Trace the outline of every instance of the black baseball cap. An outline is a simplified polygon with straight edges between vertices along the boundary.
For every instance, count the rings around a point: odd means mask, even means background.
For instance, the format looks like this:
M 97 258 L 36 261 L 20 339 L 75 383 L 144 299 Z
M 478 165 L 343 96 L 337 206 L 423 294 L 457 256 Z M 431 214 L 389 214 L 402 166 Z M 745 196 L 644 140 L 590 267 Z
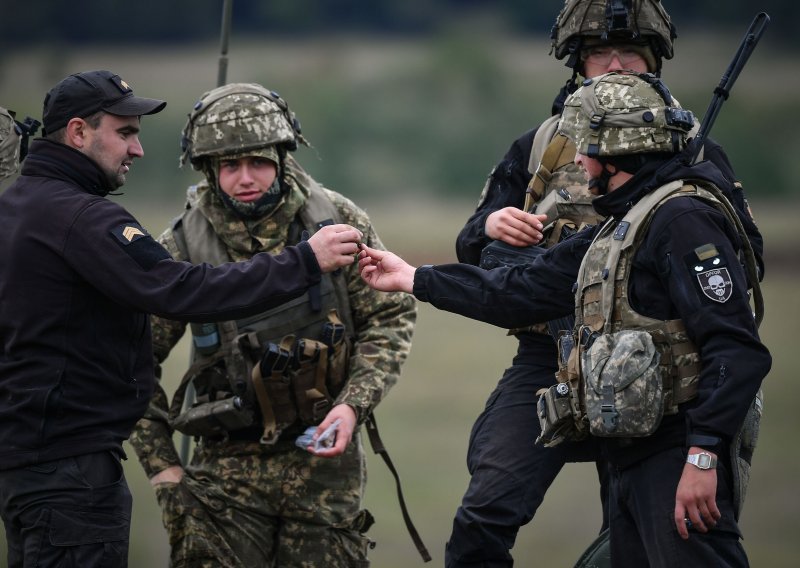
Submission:
M 64 127 L 73 118 L 85 118 L 99 111 L 103 111 L 120 116 L 138 116 L 159 113 L 166 105 L 165 101 L 135 96 L 131 87 L 118 75 L 106 70 L 97 70 L 78 73 L 68 76 L 51 89 L 45 97 L 43 109 L 43 125 L 44 133 L 51 133 Z

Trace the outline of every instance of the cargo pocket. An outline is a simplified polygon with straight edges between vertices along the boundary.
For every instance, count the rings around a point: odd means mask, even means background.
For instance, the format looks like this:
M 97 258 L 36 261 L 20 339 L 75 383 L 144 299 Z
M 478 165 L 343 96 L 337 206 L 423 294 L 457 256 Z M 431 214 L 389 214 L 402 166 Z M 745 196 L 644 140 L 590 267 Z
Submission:
M 368 538 L 365 534 L 374 523 L 374 518 L 368 510 L 363 509 L 354 517 L 333 527 L 340 550 L 340 557 L 343 562 L 342 566 L 357 568 L 368 568 L 370 564 L 367 552 L 375 547 L 375 543 Z
M 171 551 L 171 566 L 174 568 L 182 566 L 198 566 L 204 559 L 216 566 L 234 566 L 226 562 L 232 562 L 235 557 L 227 544 L 215 529 L 214 519 L 205 506 L 186 485 L 187 477 L 179 483 L 164 483 L 156 486 L 156 496 L 162 510 L 162 521 L 168 534 Z
M 69 555 L 74 566 L 88 566 L 121 567 L 127 565 L 129 530 L 129 518 L 93 512 L 84 512 L 53 509 L 50 514 L 49 543 L 52 548 L 41 548 L 38 560 L 41 565 L 51 565 L 47 557 L 50 552 L 62 559 L 66 548 L 70 548 Z

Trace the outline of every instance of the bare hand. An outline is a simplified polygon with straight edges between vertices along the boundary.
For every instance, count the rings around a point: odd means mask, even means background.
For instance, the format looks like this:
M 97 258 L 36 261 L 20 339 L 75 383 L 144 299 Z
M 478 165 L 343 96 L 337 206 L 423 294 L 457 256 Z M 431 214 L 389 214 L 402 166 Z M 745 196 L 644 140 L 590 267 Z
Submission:
M 363 235 L 359 230 L 344 224 L 336 224 L 323 227 L 307 240 L 312 249 L 322 272 L 330 272 L 353 263 L 359 250 L 358 245 Z
M 413 289 L 414 276 L 416 268 L 410 265 L 398 256 L 390 252 L 370 248 L 365 245 L 361 245 L 362 251 L 359 255 L 359 269 L 362 279 L 371 287 L 377 290 L 389 292 L 394 291 L 401 291 L 412 293 Z
M 690 464 L 685 464 L 677 489 L 674 519 L 678 532 L 683 539 L 689 539 L 689 534 L 686 519 L 690 521 L 693 528 L 704 534 L 714 527 L 721 514 L 716 504 L 717 474 L 716 469 L 702 470 Z M 693 447 L 689 449 L 690 454 L 699 453 L 702 449 Z
M 169 467 L 150 478 L 150 484 L 154 487 L 160 484 L 167 483 L 179 483 L 183 477 L 184 469 L 180 466 L 171 466 Z
M 331 410 L 317 428 L 312 440 L 315 440 L 322 434 L 325 429 L 338 419 L 340 422 L 336 430 L 335 442 L 333 446 L 326 448 L 322 448 L 315 451 L 313 445 L 309 445 L 307 449 L 310 453 L 322 457 L 328 458 L 340 455 L 345 451 L 352 438 L 356 423 L 356 414 L 352 407 L 346 404 L 339 404 L 331 409 Z
M 520 247 L 538 244 L 542 239 L 543 222 L 547 219 L 546 215 L 539 215 L 527 213 L 517 208 L 509 206 L 495 211 L 488 216 L 485 223 L 484 231 L 487 236 L 493 239 L 500 240 L 508 244 Z

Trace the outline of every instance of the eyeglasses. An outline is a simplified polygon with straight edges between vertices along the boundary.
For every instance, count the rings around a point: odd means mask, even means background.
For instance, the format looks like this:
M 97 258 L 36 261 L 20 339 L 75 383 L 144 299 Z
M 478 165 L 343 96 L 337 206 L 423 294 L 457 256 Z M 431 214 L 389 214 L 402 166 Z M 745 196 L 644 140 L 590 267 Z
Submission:
M 639 51 L 631 47 L 620 47 L 598 46 L 583 51 L 580 58 L 585 62 L 598 65 L 605 66 L 609 65 L 613 58 L 616 56 L 621 65 L 626 65 L 638 61 L 643 61 L 644 59 Z

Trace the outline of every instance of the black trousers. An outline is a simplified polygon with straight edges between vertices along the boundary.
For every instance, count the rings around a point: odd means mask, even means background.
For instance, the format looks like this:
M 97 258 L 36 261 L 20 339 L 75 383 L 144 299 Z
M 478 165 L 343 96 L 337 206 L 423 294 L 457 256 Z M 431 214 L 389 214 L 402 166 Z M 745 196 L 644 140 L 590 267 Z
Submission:
M 678 566 L 684 568 L 733 567 L 742 568 L 750 566 L 740 542 L 740 533 L 733 512 L 731 477 L 727 459 L 720 458 L 717 469 L 716 503 L 722 515 L 715 528 L 704 534 L 690 528 L 688 541 L 680 538 L 673 519 L 677 486 L 685 464 L 686 450 L 680 446 L 656 454 L 623 470 L 610 468 L 610 495 L 609 499 L 611 556 L 613 568 L 672 568 Z
M 119 458 L 114 452 L 105 451 L 97 453 L 72 457 L 12 470 L 0 471 L 0 514 L 4 523 L 8 548 L 8 568 L 36 567 L 115 568 L 127 566 L 132 499 L 123 472 Z
M 453 521 L 453 529 L 445 551 L 446 568 L 474 567 L 489 568 L 511 567 L 514 563 L 510 551 L 514 544 L 519 528 L 531 521 L 546 493 L 566 462 L 599 461 L 599 447 L 595 440 L 577 443 L 565 443 L 549 449 L 533 443 L 540 433 L 536 409 L 538 389 L 553 383 L 555 369 L 550 365 L 514 364 L 504 374 L 473 427 L 470 438 L 467 459 L 471 480 Z M 598 462 L 601 502 L 605 501 L 606 462 Z M 575 549 L 576 561 L 582 551 Z

